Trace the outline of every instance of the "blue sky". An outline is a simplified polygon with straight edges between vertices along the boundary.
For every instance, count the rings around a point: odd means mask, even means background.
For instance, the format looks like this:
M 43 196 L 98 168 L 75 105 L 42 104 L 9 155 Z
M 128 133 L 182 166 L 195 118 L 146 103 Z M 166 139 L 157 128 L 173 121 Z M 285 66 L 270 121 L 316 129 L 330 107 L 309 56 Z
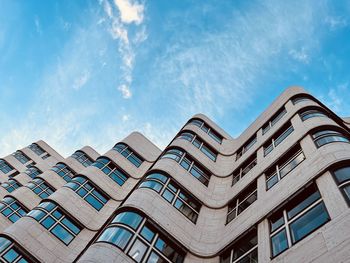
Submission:
M 200 112 L 206 114 L 233 136 L 239 135 L 286 87 L 293 85 L 303 86 L 341 116 L 350 116 L 350 1 L 302 0 L 285 1 L 273 0 L 202 1 L 192 0 L 167 1 L 159 0 L 45 0 L 0 0 L 0 122 L 0 153 L 2 157 L 41 138 L 65 156 L 85 145 L 91 145 L 102 154 L 132 131 L 137 130 L 143 133 L 161 148 L 165 146 L 186 121 L 193 115 Z

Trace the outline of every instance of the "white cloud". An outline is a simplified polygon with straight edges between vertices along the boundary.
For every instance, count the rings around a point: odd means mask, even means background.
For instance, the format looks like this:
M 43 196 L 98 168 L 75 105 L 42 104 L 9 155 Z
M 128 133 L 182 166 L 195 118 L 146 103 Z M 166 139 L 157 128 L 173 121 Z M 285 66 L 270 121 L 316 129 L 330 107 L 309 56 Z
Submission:
M 131 90 L 130 89 L 127 85 L 123 84 L 119 86 L 118 89 L 119 90 L 121 91 L 123 98 L 127 99 L 131 98 L 132 94 Z
M 142 23 L 144 16 L 144 6 L 136 1 L 128 0 L 114 0 L 115 5 L 117 6 L 120 12 L 121 21 L 127 24 L 134 23 L 138 25 L 138 24 Z
M 130 115 L 126 114 L 122 116 L 122 120 L 123 122 L 127 122 L 130 118 Z
M 39 18 L 37 17 L 39 16 L 35 16 L 34 22 L 35 24 L 35 26 L 37 33 L 41 35 L 42 33 L 42 31 Z

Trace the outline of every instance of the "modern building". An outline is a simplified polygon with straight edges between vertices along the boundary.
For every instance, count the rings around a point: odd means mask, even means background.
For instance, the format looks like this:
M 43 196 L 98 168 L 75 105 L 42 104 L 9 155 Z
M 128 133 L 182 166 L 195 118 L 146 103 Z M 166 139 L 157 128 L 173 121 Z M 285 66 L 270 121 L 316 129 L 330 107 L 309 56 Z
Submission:
M 284 92 L 237 138 L 233 138 L 207 117 L 201 114 L 196 115 L 187 122 L 163 152 L 138 132 L 133 133 L 102 155 L 87 146 L 77 151 L 70 157 L 64 158 L 43 141 L 36 142 L 0 160 L 0 259 L 5 262 L 152 262 L 196 263 L 271 262 L 350 262 L 350 118 L 340 118 L 318 100 L 299 87 L 291 87 Z

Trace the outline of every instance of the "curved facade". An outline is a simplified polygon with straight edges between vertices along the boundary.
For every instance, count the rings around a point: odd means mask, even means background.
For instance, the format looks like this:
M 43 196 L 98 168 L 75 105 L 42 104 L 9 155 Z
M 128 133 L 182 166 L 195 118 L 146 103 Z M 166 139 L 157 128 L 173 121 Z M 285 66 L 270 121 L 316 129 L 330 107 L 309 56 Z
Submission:
M 201 114 L 196 115 L 187 122 L 163 152 L 140 133 L 134 132 L 122 141 L 117 143 L 107 152 L 101 155 L 88 146 L 78 150 L 66 159 L 62 157 L 43 141 L 39 141 L 0 160 L 0 259 L 6 262 L 196 262 L 220 263 L 258 262 L 350 262 L 350 139 L 349 118 L 340 118 L 301 87 L 287 88 L 238 138 L 233 138 L 207 117 Z

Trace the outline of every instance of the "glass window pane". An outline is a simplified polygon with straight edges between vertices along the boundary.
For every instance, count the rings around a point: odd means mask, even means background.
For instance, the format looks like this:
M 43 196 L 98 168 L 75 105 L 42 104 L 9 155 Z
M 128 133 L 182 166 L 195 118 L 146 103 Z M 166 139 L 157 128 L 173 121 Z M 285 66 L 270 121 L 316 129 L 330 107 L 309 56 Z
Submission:
M 301 202 L 290 209 L 287 210 L 287 214 L 289 219 L 293 218 L 296 215 L 302 211 L 316 201 L 321 198 L 321 197 L 318 191 L 316 190 L 315 192 L 310 195 L 305 199 Z
M 80 232 L 80 229 L 74 224 L 69 220 L 67 218 L 63 218 L 65 219 L 62 219 L 61 223 L 64 225 L 70 230 L 74 233 L 77 234 Z
M 93 196 L 90 194 L 86 196 L 85 199 L 87 202 L 97 210 L 99 211 L 103 206 L 104 205 Z
M 147 261 L 147 263 L 167 263 L 167 261 L 166 261 L 159 256 L 159 255 L 154 252 L 153 251 Z
M 278 178 L 277 174 L 276 174 L 272 176 L 266 181 L 267 187 L 267 189 L 269 189 L 273 186 L 278 182 Z
M 322 202 L 316 206 L 296 220 L 294 222 L 290 224 L 290 228 L 292 241 L 294 243 L 298 241 L 325 223 L 330 219 L 323 202 Z
M 341 184 L 346 181 L 350 180 L 350 167 L 345 167 L 340 169 L 339 169 L 335 171 L 334 172 L 336 179 L 339 185 L 340 184 Z
M 52 233 L 67 245 L 74 239 L 74 236 L 71 234 L 64 228 L 59 224 L 57 224 L 51 231 Z
M 128 243 L 132 235 L 133 234 L 129 231 L 125 229 L 118 227 L 109 227 L 111 228 L 107 228 L 98 239 L 97 241 L 103 241 L 111 243 L 122 249 L 124 249 Z
M 161 174 L 155 173 L 157 174 L 153 173 L 155 174 L 151 174 L 146 177 L 148 179 L 157 179 L 164 183 L 167 181 L 167 177 Z
M 151 242 L 155 234 L 154 233 L 151 229 L 146 226 L 144 226 L 141 231 L 141 236 L 145 238 L 147 241 Z
M 14 262 L 19 256 L 19 255 L 14 249 L 10 249 L 9 251 L 5 253 L 6 254 L 2 256 L 6 261 L 7 262 Z
M 286 230 L 284 229 L 278 233 L 271 238 L 272 248 L 272 256 L 275 256 L 288 249 L 288 243 L 287 239 Z
M 50 216 L 48 216 L 48 217 L 44 219 L 41 223 L 46 229 L 49 229 L 55 222 L 55 220 Z
M 144 256 L 147 249 L 147 247 L 143 242 L 138 239 L 134 242 L 134 243 L 128 254 L 137 262 L 141 262 Z
M 174 197 L 174 194 L 172 193 L 166 189 L 163 193 L 162 196 L 170 203 L 171 203 Z
M 344 192 L 347 197 L 347 198 L 350 202 L 350 184 L 347 185 L 342 188 Z
M 137 228 L 142 220 L 143 219 L 139 214 L 132 212 L 124 212 L 117 215 L 112 222 L 115 223 L 122 223 L 128 225 L 134 229 L 138 229 Z
M 162 187 L 162 185 L 161 184 L 157 182 L 152 180 L 153 181 L 145 181 L 140 184 L 139 188 L 150 188 L 156 191 L 156 192 L 160 192 L 160 191 Z

